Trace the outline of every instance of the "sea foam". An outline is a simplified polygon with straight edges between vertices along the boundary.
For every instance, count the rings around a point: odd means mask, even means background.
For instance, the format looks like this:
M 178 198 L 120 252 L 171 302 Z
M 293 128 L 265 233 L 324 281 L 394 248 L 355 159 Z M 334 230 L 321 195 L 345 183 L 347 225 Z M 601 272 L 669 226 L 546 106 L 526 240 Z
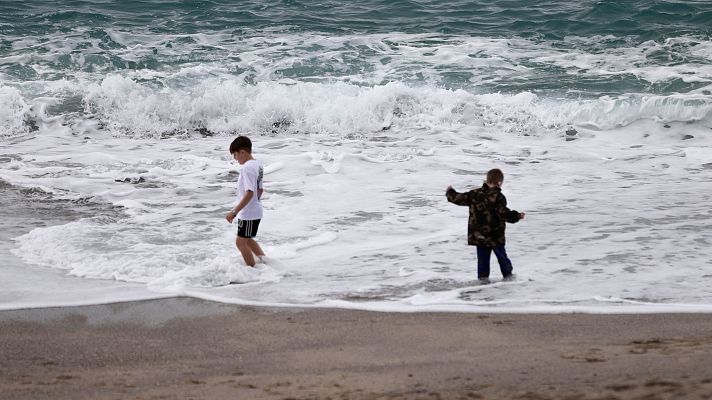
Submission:
M 61 270 L 78 277 L 141 284 L 161 295 L 187 295 L 234 303 L 317 307 L 321 306 L 410 311 L 422 310 L 491 311 L 602 311 L 702 310 L 712 296 L 702 277 L 706 276 L 705 248 L 712 239 L 706 227 L 712 215 L 708 212 L 708 129 L 701 124 L 672 124 L 668 129 L 658 122 L 644 119 L 609 131 L 579 127 L 575 136 L 540 133 L 528 136 L 501 133 L 500 128 L 474 125 L 440 130 L 429 128 L 425 134 L 396 127 L 368 138 L 326 134 L 285 134 L 253 135 L 256 156 L 265 163 L 265 216 L 257 239 L 274 261 L 254 271 L 243 265 L 234 243 L 234 228 L 224 220 L 224 214 L 234 203 L 236 170 L 226 149 L 230 136 L 154 140 L 95 133 L 90 141 L 67 132 L 53 137 L 41 148 L 31 139 L 15 145 L 14 150 L 23 156 L 4 164 L 0 178 L 21 185 L 45 185 L 58 197 L 71 193 L 121 206 L 120 212 L 50 227 L 39 227 L 18 238 L 15 253 L 28 263 Z M 508 247 L 519 281 L 476 286 L 475 255 L 465 242 L 467 209 L 447 203 L 442 193 L 449 183 L 462 190 L 478 186 L 487 168 L 501 166 L 507 175 L 505 189 L 511 207 L 528 213 L 525 220 L 508 228 Z M 527 104 L 537 99 L 528 94 L 512 101 Z

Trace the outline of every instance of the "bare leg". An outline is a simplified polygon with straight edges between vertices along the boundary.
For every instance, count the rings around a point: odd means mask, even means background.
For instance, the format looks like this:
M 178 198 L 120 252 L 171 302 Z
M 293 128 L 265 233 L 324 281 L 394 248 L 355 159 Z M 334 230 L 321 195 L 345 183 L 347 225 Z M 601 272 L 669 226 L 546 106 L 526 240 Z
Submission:
M 247 243 L 250 249 L 257 257 L 261 257 L 265 256 L 264 252 L 263 251 L 257 242 L 253 239 L 248 239 Z
M 236 240 L 236 245 L 238 249 L 242 255 L 244 260 L 247 265 L 253 267 L 255 266 L 255 262 L 252 249 L 250 248 L 249 241 L 252 239 L 237 237 Z

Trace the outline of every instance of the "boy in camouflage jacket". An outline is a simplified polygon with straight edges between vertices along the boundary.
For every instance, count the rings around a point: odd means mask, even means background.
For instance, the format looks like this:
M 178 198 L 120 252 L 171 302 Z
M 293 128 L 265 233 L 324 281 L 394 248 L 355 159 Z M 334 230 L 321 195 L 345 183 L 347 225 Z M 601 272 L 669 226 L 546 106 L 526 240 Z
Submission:
M 469 207 L 468 244 L 477 246 L 478 268 L 478 280 L 489 281 L 491 251 L 495 252 L 503 277 L 507 280 L 512 278 L 512 264 L 506 253 L 505 246 L 505 234 L 506 222 L 515 223 L 524 218 L 525 214 L 507 208 L 507 200 L 501 192 L 501 186 L 505 177 L 500 169 L 493 169 L 488 172 L 486 181 L 481 188 L 476 189 L 463 193 L 458 193 L 450 185 L 447 189 L 446 194 L 448 201 L 455 204 Z

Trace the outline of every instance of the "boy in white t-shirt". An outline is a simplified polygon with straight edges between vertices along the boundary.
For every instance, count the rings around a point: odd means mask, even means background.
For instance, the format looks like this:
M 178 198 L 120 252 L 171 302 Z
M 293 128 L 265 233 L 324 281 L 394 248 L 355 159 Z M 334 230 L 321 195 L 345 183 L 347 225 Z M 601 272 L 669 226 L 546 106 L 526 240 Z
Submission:
M 261 201 L 263 190 L 263 167 L 261 162 L 252 157 L 252 144 L 249 138 L 240 135 L 231 143 L 229 150 L 233 157 L 242 167 L 238 180 L 238 203 L 226 216 L 227 221 L 231 223 L 237 217 L 238 225 L 236 245 L 247 265 L 254 267 L 255 263 L 255 256 L 261 259 L 265 255 L 258 243 L 253 239 L 256 235 L 263 213 Z

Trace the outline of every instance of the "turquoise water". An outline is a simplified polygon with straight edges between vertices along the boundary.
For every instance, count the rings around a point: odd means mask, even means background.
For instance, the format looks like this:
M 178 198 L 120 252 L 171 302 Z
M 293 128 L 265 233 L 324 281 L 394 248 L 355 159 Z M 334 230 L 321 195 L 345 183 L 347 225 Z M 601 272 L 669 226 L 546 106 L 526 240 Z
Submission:
M 448 2 L 424 1 L 306 1 L 68 1 L 35 2 L 4 1 L 2 7 L 2 21 L 6 33 L 13 35 L 38 35 L 56 31 L 67 31 L 79 26 L 110 27 L 125 29 L 144 29 L 155 34 L 188 34 L 206 32 L 229 31 L 236 34 L 247 34 L 267 30 L 319 32 L 332 34 L 397 32 L 414 33 L 432 32 L 497 37 L 534 37 L 559 41 L 568 36 L 612 35 L 637 41 L 656 40 L 685 35 L 709 35 L 712 5 L 704 1 L 584 1 L 574 3 L 563 1 L 452 1 Z
M 84 79 L 86 74 L 122 73 L 128 70 L 167 71 L 200 64 L 221 67 L 226 72 L 251 83 L 266 79 L 259 74 L 259 64 L 277 60 L 285 64 L 270 71 L 269 79 L 288 78 L 299 80 L 342 80 L 367 85 L 396 81 L 465 89 L 480 93 L 529 91 L 571 97 L 643 93 L 661 94 L 684 93 L 707 87 L 710 75 L 696 71 L 697 66 L 709 67 L 712 3 L 700 1 L 585 1 L 575 4 L 563 1 L 452 1 L 368 1 L 349 2 L 253 1 L 225 2 L 199 1 L 88 1 L 28 2 L 4 1 L 0 6 L 0 75 L 3 85 L 17 86 L 43 80 Z M 243 60 L 246 39 L 250 46 L 264 49 L 256 66 Z M 502 51 L 492 51 L 486 46 L 466 46 L 472 38 L 496 41 Z M 393 58 L 412 56 L 418 54 L 404 65 L 394 63 Z M 458 50 L 454 57 L 438 58 L 450 48 Z M 144 82 L 162 85 L 159 79 L 143 78 Z M 675 71 L 661 80 L 656 72 Z

